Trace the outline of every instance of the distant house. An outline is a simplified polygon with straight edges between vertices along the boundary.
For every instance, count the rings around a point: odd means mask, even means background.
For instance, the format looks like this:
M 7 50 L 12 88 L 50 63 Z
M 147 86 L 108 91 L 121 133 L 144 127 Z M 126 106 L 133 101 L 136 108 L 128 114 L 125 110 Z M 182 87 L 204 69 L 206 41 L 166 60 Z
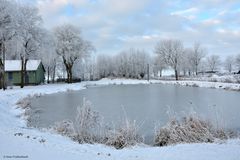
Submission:
M 44 77 L 45 70 L 41 61 L 39 60 L 28 60 L 26 68 L 25 83 L 27 85 L 36 85 L 44 82 L 45 76 Z M 6 60 L 5 63 L 5 76 L 8 84 L 19 85 L 20 85 L 21 81 L 21 60 Z

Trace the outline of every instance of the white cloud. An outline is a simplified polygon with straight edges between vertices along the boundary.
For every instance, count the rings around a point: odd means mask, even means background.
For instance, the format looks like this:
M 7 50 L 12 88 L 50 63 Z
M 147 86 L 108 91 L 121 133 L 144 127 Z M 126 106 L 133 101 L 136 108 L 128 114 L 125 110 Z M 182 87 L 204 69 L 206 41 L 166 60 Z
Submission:
M 183 10 L 171 12 L 171 15 L 174 15 L 183 17 L 187 19 L 192 20 L 196 18 L 196 15 L 195 14 L 199 12 L 199 9 L 194 7 L 192 8 L 191 8 Z
M 227 10 L 222 10 L 224 11 L 220 11 L 218 14 L 218 16 L 222 16 L 226 14 L 227 14 Z
M 198 8 L 192 7 L 194 8 L 191 8 L 183 10 L 172 12 L 171 15 L 180 15 L 191 14 L 195 13 L 199 11 Z
M 205 25 L 217 25 L 221 23 L 221 21 L 217 19 L 206 19 L 208 20 L 204 20 L 201 22 Z

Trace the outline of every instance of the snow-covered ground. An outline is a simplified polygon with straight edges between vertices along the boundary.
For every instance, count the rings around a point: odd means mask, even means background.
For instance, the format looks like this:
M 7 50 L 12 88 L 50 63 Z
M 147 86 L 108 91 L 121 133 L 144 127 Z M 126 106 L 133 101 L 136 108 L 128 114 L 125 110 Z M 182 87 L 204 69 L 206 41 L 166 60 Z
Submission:
M 93 145 L 87 144 L 79 144 L 70 140 L 69 138 L 48 132 L 40 131 L 36 129 L 27 127 L 25 121 L 19 116 L 24 112 L 21 110 L 16 108 L 16 102 L 21 99 L 29 95 L 40 94 L 48 94 L 73 90 L 85 89 L 89 85 L 127 84 L 137 84 L 160 83 L 167 84 L 190 85 L 202 87 L 221 88 L 239 90 L 240 88 L 240 84 L 206 82 L 178 81 L 179 82 L 171 81 L 163 81 L 153 80 L 149 82 L 144 80 L 136 80 L 116 79 L 112 80 L 108 79 L 101 79 L 103 80 L 92 82 L 86 82 L 71 84 L 56 84 L 36 86 L 28 86 L 22 89 L 17 87 L 4 91 L 0 91 L 0 159 L 16 159 L 23 158 L 36 160 L 49 159 L 67 160 L 82 159 L 93 160 L 102 159 L 100 160 L 108 159 L 141 160 L 139 159 L 154 160 L 158 159 L 165 160 L 170 160 L 180 159 L 187 160 L 191 159 L 198 160 L 236 160 L 240 159 L 240 139 L 229 140 L 221 144 L 181 144 L 173 146 L 163 147 L 137 146 L 120 150 L 117 150 L 113 148 L 98 144 Z
M 118 84 L 146 84 L 153 83 L 168 84 L 186 86 L 200 87 L 211 88 L 219 88 L 229 90 L 240 91 L 240 83 L 232 83 L 216 82 L 200 81 L 202 80 L 197 81 L 197 80 L 192 81 L 188 80 L 182 80 L 178 81 L 172 80 L 173 81 L 161 80 L 150 80 L 149 82 L 146 80 L 142 80 L 124 79 L 101 79 L 103 80 L 88 83 L 88 85 L 99 85 Z
M 196 76 L 190 77 L 181 77 L 182 80 L 193 80 L 202 81 L 217 82 L 233 83 L 239 83 L 240 81 L 240 75 L 238 74 L 228 74 L 224 73 L 220 74 L 220 73 L 218 74 L 208 74 Z
M 231 83 L 240 83 L 240 75 L 238 74 L 221 73 L 213 73 L 215 74 L 211 73 L 205 73 L 204 75 L 200 74 L 197 76 L 191 75 L 193 76 L 187 76 L 179 77 L 180 80 L 195 81 L 199 81 L 214 82 Z M 175 80 L 175 79 L 174 75 L 169 75 L 171 76 L 167 76 L 159 77 L 160 80 Z

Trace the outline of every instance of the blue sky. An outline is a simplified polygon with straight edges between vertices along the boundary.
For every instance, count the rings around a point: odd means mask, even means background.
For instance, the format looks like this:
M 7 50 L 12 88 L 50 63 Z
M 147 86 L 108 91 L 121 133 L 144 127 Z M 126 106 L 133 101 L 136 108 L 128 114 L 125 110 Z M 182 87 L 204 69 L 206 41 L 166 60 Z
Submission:
M 196 41 L 200 42 L 208 50 L 209 54 L 216 54 L 224 56 L 231 54 L 236 54 L 240 53 L 239 49 L 240 43 L 240 4 L 239 0 L 192 0 L 194 1 L 180 0 L 171 1 L 165 0 L 108 0 L 27 0 L 23 1 L 38 7 L 44 21 L 44 25 L 49 29 L 51 29 L 58 25 L 66 23 L 71 23 L 80 27 L 84 38 L 90 40 L 97 49 L 97 54 L 115 54 L 125 49 L 133 47 L 144 49 L 150 53 L 153 53 L 154 47 L 159 40 L 172 38 L 182 40 L 186 47 L 190 47 Z

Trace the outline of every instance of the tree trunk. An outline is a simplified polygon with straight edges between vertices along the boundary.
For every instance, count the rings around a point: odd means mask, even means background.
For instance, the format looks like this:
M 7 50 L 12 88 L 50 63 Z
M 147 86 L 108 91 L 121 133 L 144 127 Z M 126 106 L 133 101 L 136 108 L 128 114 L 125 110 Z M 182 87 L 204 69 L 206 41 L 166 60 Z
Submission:
M 70 72 L 68 67 L 67 74 L 67 83 L 70 83 Z
M 3 89 L 4 85 L 3 85 L 4 84 L 3 77 L 5 77 L 3 76 L 3 66 L 0 61 L 0 89 Z M 0 60 L 1 61 L 1 60 Z
M 67 64 L 66 66 L 67 74 L 67 83 L 72 83 L 72 65 L 71 64 Z
M 50 73 L 50 67 L 48 65 L 47 70 L 47 83 L 51 82 L 49 81 Z
M 73 66 L 69 67 L 69 83 L 70 83 L 74 82 L 72 80 L 72 67 Z
M 26 69 L 27 63 L 28 60 L 23 57 L 21 57 L 21 82 L 20 87 L 23 88 L 25 84 Z
M 184 68 L 183 73 L 183 75 L 186 76 L 186 70 Z
M 198 74 L 198 66 L 196 64 L 195 68 L 196 67 L 195 71 L 196 73 L 196 77 Z
M 4 87 L 4 73 L 3 75 L 4 71 L 4 65 L 2 60 L 0 57 L 0 89 L 3 89 Z M 0 47 L 0 49 L 1 49 L 1 48 Z
M 55 77 L 56 69 L 56 65 L 54 65 L 53 68 L 52 81 L 52 83 L 55 83 Z
M 24 86 L 24 58 L 21 58 L 21 78 L 20 87 L 23 88 Z
M 0 50 L 2 57 L 0 57 L 0 89 L 6 90 L 4 89 L 6 89 L 5 74 L 5 54 L 6 50 L 4 42 L 1 42 L 0 45 Z
M 25 77 L 26 79 L 27 71 L 27 67 L 26 69 L 28 59 L 25 59 L 24 66 L 24 85 L 26 84 Z M 29 83 L 29 82 L 28 81 L 28 83 Z
M 63 60 L 67 73 L 67 83 L 72 83 L 72 69 L 74 62 L 75 61 L 69 62 L 67 62 L 64 56 L 63 58 L 62 56 Z
M 175 70 L 175 76 L 176 82 L 178 79 L 178 72 L 176 68 Z

